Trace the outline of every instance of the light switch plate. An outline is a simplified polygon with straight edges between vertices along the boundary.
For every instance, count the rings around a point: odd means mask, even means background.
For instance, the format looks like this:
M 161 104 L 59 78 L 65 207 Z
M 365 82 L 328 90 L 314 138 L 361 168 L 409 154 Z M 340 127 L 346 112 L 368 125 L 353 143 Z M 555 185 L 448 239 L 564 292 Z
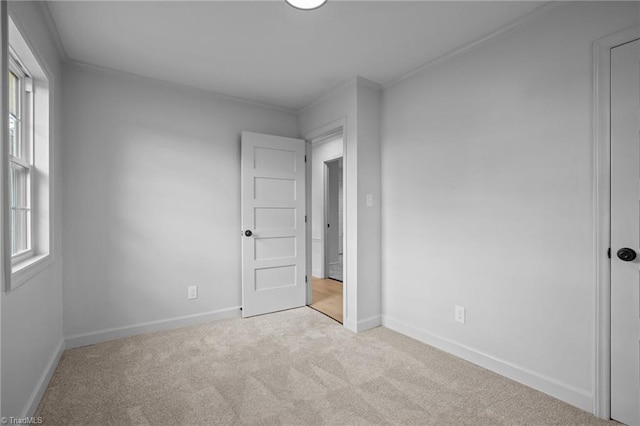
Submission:
M 366 197 L 366 206 L 368 207 L 372 207 L 373 205 L 373 195 L 371 194 L 367 194 Z
M 197 299 L 198 295 L 197 286 L 189 286 L 188 289 L 188 297 L 187 295 L 188 300 L 195 299 Z

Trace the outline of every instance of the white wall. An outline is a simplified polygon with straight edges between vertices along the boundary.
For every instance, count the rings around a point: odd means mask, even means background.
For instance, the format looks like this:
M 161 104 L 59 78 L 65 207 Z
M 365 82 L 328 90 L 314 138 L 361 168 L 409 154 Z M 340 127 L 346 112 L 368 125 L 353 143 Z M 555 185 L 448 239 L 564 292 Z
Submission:
M 325 161 L 342 156 L 343 152 L 343 139 L 339 138 L 322 142 L 312 145 L 311 166 L 312 183 L 311 187 L 312 191 L 312 212 L 311 216 L 312 220 L 312 272 L 313 276 L 321 278 L 326 278 L 324 254 L 324 238 L 325 234 L 323 221 L 324 215 L 325 195 L 324 191 L 325 175 Z
M 591 52 L 593 41 L 639 22 L 638 3 L 598 3 L 565 4 L 504 36 L 434 66 L 384 91 L 382 162 L 383 186 L 383 312 L 385 324 L 510 376 L 590 411 L 594 389 L 594 271 L 593 164 L 591 124 L 592 69 Z M 454 322 L 454 304 L 467 307 L 467 325 Z
M 2 373 L 1 377 L 2 393 L 2 415 L 20 417 L 33 414 L 63 348 L 62 309 L 61 221 L 60 152 L 61 131 L 61 67 L 60 58 L 39 6 L 34 2 L 9 2 L 9 13 L 43 67 L 49 72 L 51 124 L 50 145 L 52 160 L 51 180 L 53 185 L 52 210 L 53 237 L 51 248 L 53 259 L 50 266 L 11 292 L 2 293 L 1 309 L 2 321 Z
M 242 130 L 292 137 L 297 137 L 297 120 L 294 114 L 116 72 L 93 69 L 70 64 L 65 67 L 64 90 L 64 212 L 64 330 L 68 345 L 74 346 L 162 327 L 238 314 L 241 305 L 240 206 L 240 134 Z M 187 300 L 187 285 L 199 286 L 198 300 Z
M 380 325 L 381 317 L 381 183 L 381 140 L 380 129 L 382 100 L 379 88 L 370 84 L 359 84 L 357 94 L 357 105 L 358 147 L 357 151 L 358 165 L 357 185 L 358 189 L 358 281 L 358 313 L 359 329 L 364 329 Z M 366 197 L 371 197 L 373 202 L 370 206 L 366 201 Z

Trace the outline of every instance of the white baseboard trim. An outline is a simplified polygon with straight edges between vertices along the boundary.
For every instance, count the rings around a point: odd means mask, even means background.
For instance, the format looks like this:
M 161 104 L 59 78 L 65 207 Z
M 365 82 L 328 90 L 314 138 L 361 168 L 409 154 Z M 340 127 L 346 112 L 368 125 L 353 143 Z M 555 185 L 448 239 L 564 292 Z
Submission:
M 67 349 L 76 348 L 136 335 L 172 329 L 186 326 L 202 324 L 211 321 L 241 316 L 240 306 L 203 313 L 190 315 L 155 321 L 148 322 L 89 333 L 73 335 L 65 338 L 65 345 Z
M 343 327 L 355 333 L 359 332 L 358 331 L 358 326 L 356 321 L 351 319 L 346 319 L 343 323 Z
M 368 330 L 382 325 L 382 317 L 378 315 L 358 321 L 351 319 L 346 319 L 343 326 L 349 330 L 356 333 Z
M 593 395 L 589 392 L 558 380 L 499 359 L 448 339 L 414 327 L 400 321 L 392 319 L 387 316 L 382 316 L 382 325 L 390 329 L 442 350 L 506 377 L 547 394 L 589 412 L 593 411 Z
M 45 370 L 42 374 L 34 390 L 23 411 L 22 418 L 31 417 L 35 416 L 36 411 L 39 405 L 58 364 L 65 348 L 64 341 L 61 341 L 54 352 Z
M 357 326 L 357 331 L 360 332 L 364 331 L 381 326 L 382 324 L 382 317 L 379 315 L 378 315 L 358 321 Z

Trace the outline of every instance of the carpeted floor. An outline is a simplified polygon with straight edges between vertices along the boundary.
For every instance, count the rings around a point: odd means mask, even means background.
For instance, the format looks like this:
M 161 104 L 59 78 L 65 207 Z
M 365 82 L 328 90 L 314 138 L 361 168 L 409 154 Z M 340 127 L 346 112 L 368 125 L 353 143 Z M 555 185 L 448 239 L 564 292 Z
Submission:
M 359 334 L 351 333 L 329 318 L 308 307 L 247 319 L 229 319 L 191 327 L 122 339 L 65 352 L 38 409 L 45 425 L 211 425 L 215 424 L 308 425 L 362 425 L 385 424 L 432 425 L 605 425 L 609 424 L 565 403 L 382 327 Z

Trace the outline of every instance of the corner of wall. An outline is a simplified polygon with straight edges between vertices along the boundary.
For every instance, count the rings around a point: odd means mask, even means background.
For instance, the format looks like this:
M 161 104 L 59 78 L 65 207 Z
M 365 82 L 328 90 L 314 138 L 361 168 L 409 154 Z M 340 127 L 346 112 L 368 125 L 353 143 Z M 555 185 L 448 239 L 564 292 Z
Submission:
M 39 405 L 54 373 L 65 349 L 64 341 L 62 339 L 51 357 L 38 382 L 22 413 L 22 418 L 31 417 L 35 416 Z

